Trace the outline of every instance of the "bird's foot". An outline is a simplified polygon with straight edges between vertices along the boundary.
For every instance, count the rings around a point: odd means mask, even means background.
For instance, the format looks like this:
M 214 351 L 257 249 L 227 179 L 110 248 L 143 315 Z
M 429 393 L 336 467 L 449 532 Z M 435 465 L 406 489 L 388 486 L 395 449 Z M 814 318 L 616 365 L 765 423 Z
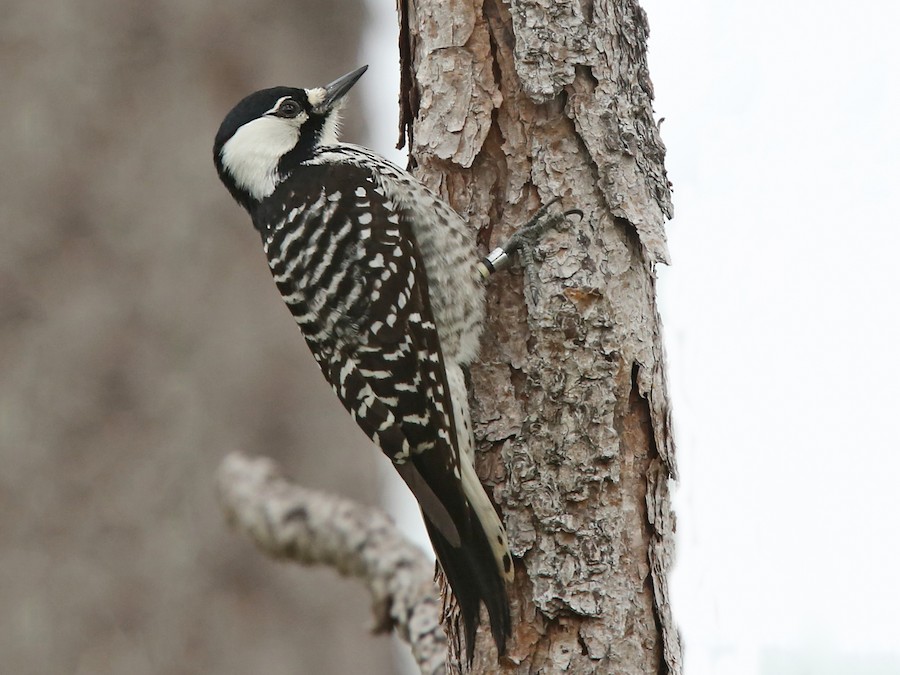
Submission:
M 583 217 L 583 211 L 574 209 L 559 213 L 550 214 L 551 207 L 561 200 L 557 197 L 542 207 L 501 246 L 496 248 L 484 258 L 481 264 L 482 275 L 486 278 L 498 271 L 505 269 L 511 265 L 513 258 L 517 253 L 525 274 L 525 290 L 534 305 L 539 297 L 539 281 L 537 267 L 534 258 L 534 251 L 540 239 L 548 230 L 556 229 L 571 216 Z

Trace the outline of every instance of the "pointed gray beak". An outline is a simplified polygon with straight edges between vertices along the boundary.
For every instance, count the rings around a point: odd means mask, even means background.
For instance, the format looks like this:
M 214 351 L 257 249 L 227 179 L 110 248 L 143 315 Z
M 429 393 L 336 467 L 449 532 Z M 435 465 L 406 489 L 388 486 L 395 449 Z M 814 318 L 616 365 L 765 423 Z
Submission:
M 331 108 L 345 95 L 367 70 L 367 64 L 337 79 L 326 86 L 325 89 L 326 95 L 319 107 L 327 110 Z

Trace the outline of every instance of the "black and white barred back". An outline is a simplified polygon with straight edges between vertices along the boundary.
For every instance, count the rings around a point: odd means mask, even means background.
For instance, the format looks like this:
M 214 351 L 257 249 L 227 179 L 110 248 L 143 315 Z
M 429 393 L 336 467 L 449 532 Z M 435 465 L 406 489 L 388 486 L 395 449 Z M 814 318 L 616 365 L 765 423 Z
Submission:
M 359 426 L 389 457 L 418 500 L 439 561 L 460 607 L 470 661 L 482 602 L 487 606 L 493 636 L 501 654 L 511 629 L 505 584 L 514 574 L 505 531 L 474 470 L 474 447 L 463 368 L 476 356 L 483 318 L 484 294 L 473 236 L 461 217 L 411 175 L 362 147 L 339 143 L 322 132 L 300 154 L 295 148 L 310 141 L 303 135 L 317 122 L 323 131 L 337 113 L 331 108 L 317 121 L 315 100 L 329 90 L 291 90 L 280 88 L 268 95 L 274 103 L 262 120 L 253 116 L 245 126 L 219 133 L 215 152 L 220 175 L 235 197 L 247 208 L 261 237 L 275 282 L 328 382 Z M 271 135 L 269 117 L 277 115 L 286 97 L 304 104 L 296 145 Z M 284 150 L 273 168 L 254 154 L 269 143 Z M 240 129 L 251 129 L 256 139 L 262 126 L 264 140 L 250 144 Z
M 307 164 L 297 168 L 253 214 L 254 224 L 260 232 L 275 282 L 330 384 L 355 419 L 395 463 L 405 463 L 411 455 L 433 448 L 437 442 L 452 443 L 449 392 L 442 373 L 444 368 L 441 335 L 433 316 L 425 263 L 409 223 L 370 170 L 348 162 L 334 161 L 334 156 L 349 157 L 339 146 L 330 152 L 330 161 Z M 457 321 L 452 334 L 460 335 L 463 326 Z M 403 433 L 395 439 L 391 435 L 396 425 Z M 468 329 L 479 331 L 478 321 Z

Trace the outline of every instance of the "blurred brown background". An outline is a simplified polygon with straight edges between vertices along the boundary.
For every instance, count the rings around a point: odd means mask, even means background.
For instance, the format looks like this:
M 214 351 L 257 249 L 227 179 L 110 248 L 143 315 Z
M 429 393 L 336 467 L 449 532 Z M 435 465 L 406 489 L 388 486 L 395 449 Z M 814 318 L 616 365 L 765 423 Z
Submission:
M 0 649 L 0 673 L 31 674 L 300 674 L 393 673 L 389 639 L 369 636 L 369 603 L 361 587 L 329 570 L 294 568 L 267 560 L 225 526 L 214 497 L 213 474 L 224 453 L 237 449 L 274 456 L 302 483 L 377 502 L 376 453 L 346 418 L 323 381 L 275 291 L 255 231 L 218 182 L 211 159 L 212 138 L 224 114 L 243 95 L 264 86 L 322 84 L 361 64 L 357 52 L 367 15 L 363 3 L 345 0 L 144 2 L 135 0 L 14 0 L 4 3 L 0 32 L 0 222 Z M 345 136 L 364 142 L 359 93 L 348 113 Z

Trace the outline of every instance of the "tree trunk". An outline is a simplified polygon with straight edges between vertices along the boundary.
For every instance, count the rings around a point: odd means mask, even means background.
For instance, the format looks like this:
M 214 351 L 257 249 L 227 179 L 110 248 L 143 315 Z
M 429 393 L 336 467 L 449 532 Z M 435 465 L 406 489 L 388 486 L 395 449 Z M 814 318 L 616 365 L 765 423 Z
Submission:
M 667 576 L 673 556 L 674 517 L 670 508 L 669 483 L 675 468 L 660 322 L 655 303 L 655 264 L 668 261 L 663 224 L 673 208 L 663 163 L 664 149 L 652 111 L 652 89 L 646 66 L 647 17 L 637 3 L 627 0 L 566 1 L 512 0 L 401 0 L 402 132 L 408 138 L 416 174 L 455 206 L 479 231 L 482 244 L 499 242 L 543 204 L 560 195 L 564 209 L 583 209 L 584 221 L 562 232 L 548 234 L 539 248 L 541 294 L 535 306 L 525 299 L 519 275 L 500 275 L 491 282 L 488 325 L 482 343 L 481 362 L 471 373 L 476 434 L 482 450 L 478 470 L 504 515 L 517 562 L 513 596 L 514 634 L 501 673 L 681 673 L 681 644 L 670 612 Z M 498 672 L 490 640 L 483 635 L 472 672 Z

